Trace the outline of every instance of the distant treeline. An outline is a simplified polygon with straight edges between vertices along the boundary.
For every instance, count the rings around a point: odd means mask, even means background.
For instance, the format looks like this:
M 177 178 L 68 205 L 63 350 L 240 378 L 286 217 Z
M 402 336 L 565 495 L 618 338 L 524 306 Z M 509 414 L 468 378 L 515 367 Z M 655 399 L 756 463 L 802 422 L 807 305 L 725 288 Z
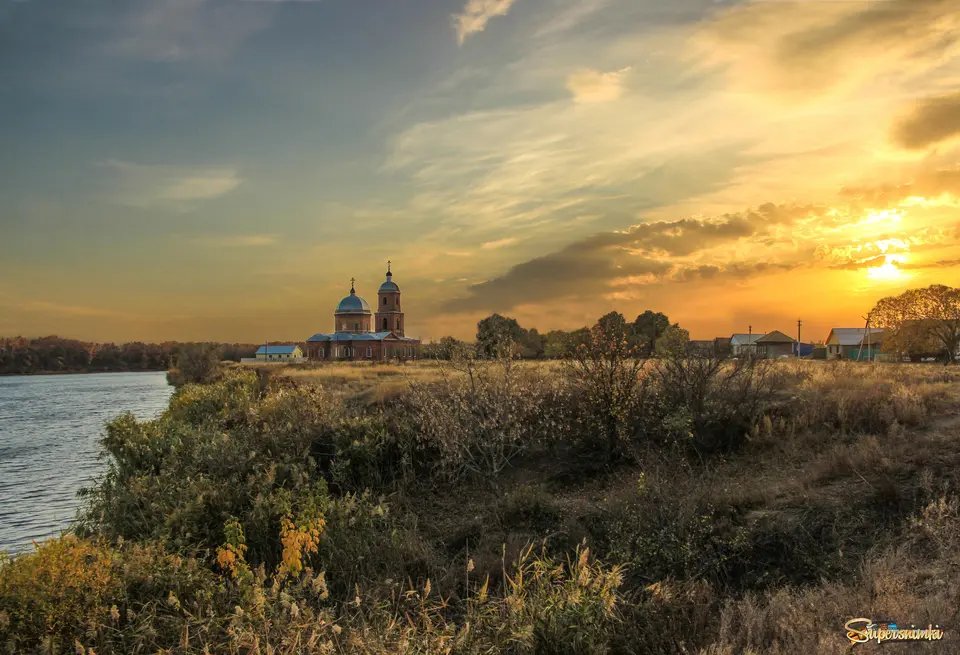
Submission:
M 19 374 L 85 372 L 160 371 L 170 369 L 178 353 L 198 343 L 166 342 L 158 344 L 135 342 L 120 344 L 86 342 L 54 336 L 37 338 L 0 338 L 0 374 Z M 253 357 L 258 346 L 249 344 L 209 344 L 217 347 L 221 359 L 238 361 L 243 357 Z
M 512 356 L 527 359 L 552 359 L 569 357 L 580 345 L 589 345 L 594 337 L 591 328 L 586 326 L 572 331 L 554 330 L 540 334 L 536 328 L 523 328 L 515 318 L 494 314 L 478 322 L 475 343 L 464 342 L 450 336 L 422 345 L 422 356 L 428 359 L 451 359 L 458 353 L 469 352 L 480 357 L 494 358 L 509 351 Z M 653 355 L 658 341 L 672 328 L 689 341 L 689 334 L 676 323 L 671 323 L 667 314 L 646 310 L 631 323 L 619 312 L 611 312 L 599 318 L 596 324 L 609 332 L 621 334 L 635 356 L 648 357 Z

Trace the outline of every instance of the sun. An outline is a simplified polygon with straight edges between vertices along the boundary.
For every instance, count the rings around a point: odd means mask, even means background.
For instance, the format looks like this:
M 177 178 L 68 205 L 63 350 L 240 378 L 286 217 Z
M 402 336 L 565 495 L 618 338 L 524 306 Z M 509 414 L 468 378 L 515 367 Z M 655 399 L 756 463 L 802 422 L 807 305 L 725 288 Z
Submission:
M 906 256 L 898 254 L 889 254 L 885 256 L 885 260 L 882 265 L 868 268 L 866 270 L 867 278 L 879 282 L 898 282 L 910 276 L 899 266 L 906 262 Z

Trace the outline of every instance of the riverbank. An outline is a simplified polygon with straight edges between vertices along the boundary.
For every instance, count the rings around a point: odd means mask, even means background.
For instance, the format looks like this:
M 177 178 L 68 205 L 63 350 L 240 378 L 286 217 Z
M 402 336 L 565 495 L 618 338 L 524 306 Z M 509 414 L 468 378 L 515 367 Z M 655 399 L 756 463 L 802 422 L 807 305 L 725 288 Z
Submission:
M 93 369 L 83 370 L 53 371 L 39 371 L 24 373 L 18 373 L 10 372 L 0 373 L 0 377 L 18 377 L 41 376 L 72 375 L 104 374 L 113 373 L 153 373 L 166 372 L 167 368 L 158 368 L 154 369 L 139 369 L 135 370 L 125 369 L 97 370 Z
M 640 369 L 603 359 L 553 367 L 482 362 L 462 365 L 455 374 L 406 379 L 407 386 L 370 405 L 346 402 L 335 377 L 263 376 L 237 366 L 213 384 L 181 386 L 163 418 L 149 423 L 125 417 L 110 423 L 103 444 L 115 465 L 89 497 L 76 538 L 58 540 L 0 569 L 0 641 L 23 651 L 43 642 L 94 649 L 96 653 L 146 652 L 403 653 L 752 653 L 839 652 L 849 645 L 842 625 L 855 617 L 948 627 L 942 647 L 955 648 L 960 582 L 960 451 L 960 372 L 938 366 L 668 360 Z
M 258 346 L 250 344 L 196 343 L 167 342 L 156 344 L 133 342 L 120 344 L 88 342 L 54 336 L 36 338 L 16 337 L 0 337 L 0 375 L 69 374 L 112 372 L 164 371 L 169 369 L 183 352 L 198 348 L 213 348 L 218 352 L 220 359 L 236 361 L 253 354 Z

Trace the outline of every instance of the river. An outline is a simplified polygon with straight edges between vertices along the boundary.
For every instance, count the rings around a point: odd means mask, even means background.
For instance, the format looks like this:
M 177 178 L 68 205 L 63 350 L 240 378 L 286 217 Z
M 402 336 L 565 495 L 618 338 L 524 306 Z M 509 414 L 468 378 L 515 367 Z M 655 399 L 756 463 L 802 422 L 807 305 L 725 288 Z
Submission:
M 99 442 L 106 422 L 124 411 L 131 411 L 140 419 L 153 418 L 166 408 L 172 389 L 166 382 L 164 372 L 0 377 L 0 550 L 15 553 L 32 548 L 32 541 L 59 535 L 74 519 L 81 501 L 76 493 L 105 471 L 106 465 Z

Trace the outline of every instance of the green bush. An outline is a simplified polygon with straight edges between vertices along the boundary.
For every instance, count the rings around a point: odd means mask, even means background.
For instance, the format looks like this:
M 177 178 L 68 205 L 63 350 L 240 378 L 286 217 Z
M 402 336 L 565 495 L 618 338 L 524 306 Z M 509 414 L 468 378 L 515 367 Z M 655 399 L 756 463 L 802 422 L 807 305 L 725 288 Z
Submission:
M 240 521 L 247 538 L 251 563 L 277 566 L 281 552 L 278 536 L 282 517 L 296 517 L 304 507 L 327 500 L 325 482 L 311 453 L 314 439 L 329 430 L 329 418 L 315 390 L 281 390 L 258 401 L 255 377 L 247 373 L 234 373 L 211 385 L 188 385 L 176 391 L 169 410 L 156 421 L 138 422 L 127 414 L 110 423 L 102 443 L 111 457 L 108 472 L 92 492 L 80 522 L 80 533 L 97 533 L 113 538 L 156 541 L 179 553 L 212 552 L 222 541 L 222 525 L 233 517 Z

